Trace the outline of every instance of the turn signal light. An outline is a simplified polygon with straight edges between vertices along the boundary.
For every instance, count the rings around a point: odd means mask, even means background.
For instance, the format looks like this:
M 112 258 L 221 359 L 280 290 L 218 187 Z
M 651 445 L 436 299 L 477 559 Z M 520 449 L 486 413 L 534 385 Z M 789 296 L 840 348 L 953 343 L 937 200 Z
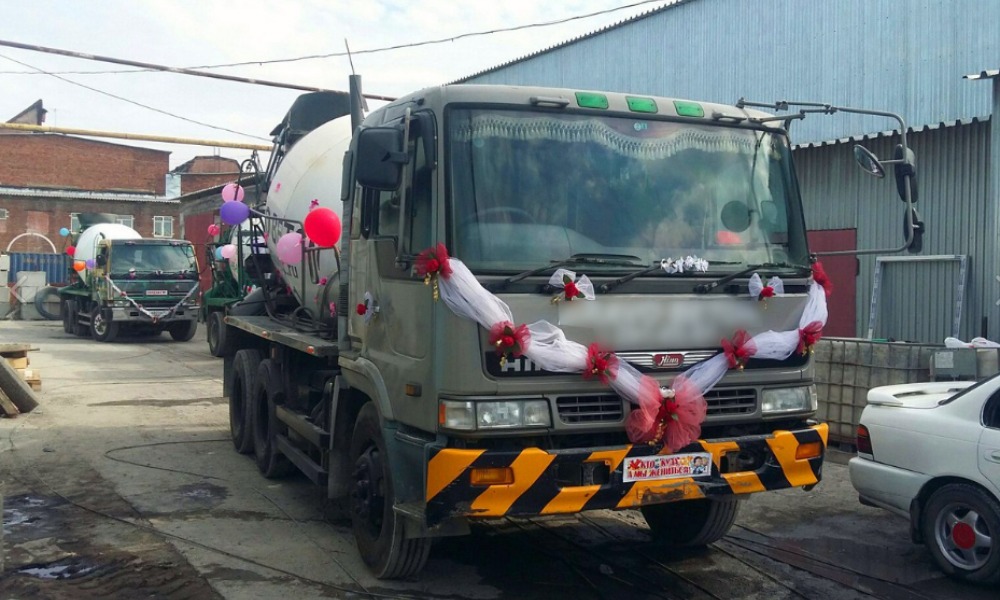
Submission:
M 508 485 L 514 482 L 513 470 L 509 467 L 501 467 L 499 468 L 472 468 L 470 472 L 470 481 L 472 485 L 480 486 L 499 485 Z
M 796 460 L 802 460 L 814 458 L 821 456 L 823 452 L 823 447 L 821 442 L 813 442 L 801 444 L 796 448 Z
M 856 443 L 858 454 L 866 454 L 873 455 L 873 448 L 869 431 L 865 425 L 859 425 L 857 429 L 856 438 Z

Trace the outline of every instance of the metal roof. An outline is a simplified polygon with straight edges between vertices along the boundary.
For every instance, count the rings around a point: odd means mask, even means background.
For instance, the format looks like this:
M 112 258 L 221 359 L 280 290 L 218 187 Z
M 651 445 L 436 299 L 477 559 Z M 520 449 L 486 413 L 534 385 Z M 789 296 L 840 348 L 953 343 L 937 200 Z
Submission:
M 742 97 L 765 102 L 782 99 L 815 101 L 839 106 L 872 108 L 900 114 L 913 127 L 988 117 L 992 112 L 991 88 L 969 84 L 961 77 L 992 63 L 1000 52 L 1000 39 L 993 25 L 1000 20 L 1000 3 L 995 0 L 924 0 L 900 6 L 899 0 L 844 0 L 840 2 L 803 2 L 799 0 L 681 0 L 594 32 L 465 78 L 467 84 L 532 85 L 574 89 L 616 91 L 668 97 L 683 97 L 726 104 Z M 793 127 L 793 143 L 812 143 L 883 131 L 892 126 L 886 119 L 860 115 L 841 114 L 831 118 L 809 119 Z
M 135 194 L 89 191 L 9 187 L 0 186 L 0 196 L 69 199 L 75 199 L 101 201 L 134 202 L 147 203 L 159 203 L 174 204 L 178 203 L 178 198 L 168 198 L 163 196 Z

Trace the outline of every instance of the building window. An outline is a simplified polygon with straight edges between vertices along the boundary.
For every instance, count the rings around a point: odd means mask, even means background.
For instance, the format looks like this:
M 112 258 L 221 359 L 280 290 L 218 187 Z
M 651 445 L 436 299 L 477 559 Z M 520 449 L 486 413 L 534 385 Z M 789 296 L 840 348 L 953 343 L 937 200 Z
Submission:
M 131 228 L 134 226 L 134 217 L 131 215 L 116 215 L 116 223 L 124 225 Z
M 167 216 L 153 216 L 153 233 L 154 237 L 163 238 L 171 238 L 173 235 L 173 217 Z
M 0 208 L 0 220 L 4 220 L 8 219 L 9 214 L 8 210 L 4 208 Z
M 69 228 L 71 232 L 77 232 L 80 228 L 79 213 L 70 213 L 70 224 Z

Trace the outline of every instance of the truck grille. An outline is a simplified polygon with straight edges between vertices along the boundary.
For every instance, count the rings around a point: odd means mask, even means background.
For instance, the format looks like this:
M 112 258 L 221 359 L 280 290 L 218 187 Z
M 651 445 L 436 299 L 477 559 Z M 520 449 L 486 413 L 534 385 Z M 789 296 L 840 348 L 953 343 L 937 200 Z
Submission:
M 566 424 L 601 423 L 614 423 L 622 421 L 626 410 L 622 399 L 616 395 L 603 395 L 599 396 L 562 396 L 556 398 L 557 411 L 561 421 Z M 739 389 L 710 390 L 705 396 L 708 416 L 727 416 L 753 414 L 757 406 L 757 392 L 752 388 L 743 388 Z
M 708 406 L 708 416 L 725 416 L 755 413 L 757 401 L 756 391 L 752 388 L 744 389 L 730 389 L 712 390 L 705 395 Z
M 602 395 L 600 396 L 563 396 L 556 399 L 557 409 L 560 419 L 563 423 L 570 424 L 612 422 L 619 422 L 623 420 L 624 412 L 622 399 L 616 395 Z

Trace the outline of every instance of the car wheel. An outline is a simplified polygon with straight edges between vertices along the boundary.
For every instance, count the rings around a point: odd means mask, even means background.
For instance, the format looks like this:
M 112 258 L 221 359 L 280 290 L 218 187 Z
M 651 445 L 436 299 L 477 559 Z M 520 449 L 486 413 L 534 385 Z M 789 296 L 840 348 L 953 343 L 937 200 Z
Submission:
M 967 484 L 950 484 L 939 489 L 932 494 L 924 509 L 922 519 L 922 529 L 927 546 L 935 560 L 943 571 L 955 578 L 980 583 L 1000 583 L 1000 506 L 996 500 L 980 488 Z
M 75 317 L 71 311 L 71 304 L 72 300 L 67 299 L 63 299 L 60 306 L 64 333 L 70 334 L 74 333 L 73 320 Z
M 293 466 L 286 457 L 279 452 L 276 446 L 275 437 L 279 432 L 279 423 L 275 413 L 277 405 L 284 402 L 284 392 L 280 375 L 280 366 L 270 359 L 265 359 L 259 364 L 255 378 L 251 420 L 255 458 L 258 469 L 266 478 L 273 479 L 284 477 L 292 472 Z
M 96 307 L 91 314 L 90 332 L 93 339 L 99 342 L 113 342 L 117 337 L 119 333 L 121 324 L 113 321 L 109 315 L 102 311 L 100 307 Z
M 262 359 L 259 351 L 255 349 L 244 349 L 237 352 L 233 359 L 233 368 L 231 376 L 229 403 L 229 417 L 231 437 L 235 448 L 239 453 L 244 454 L 250 453 L 253 449 L 253 441 L 249 408 L 252 403 L 252 395 L 254 391 L 254 382 L 258 366 Z
M 706 499 L 698 499 L 642 506 L 641 511 L 650 528 L 653 539 L 674 547 L 694 547 L 708 545 L 722 538 L 732 526 L 738 514 L 740 500 L 731 498 L 726 500 Z
M 351 440 L 350 455 L 354 467 L 349 503 L 353 532 L 361 557 L 378 579 L 396 579 L 409 577 L 422 570 L 430 553 L 431 538 L 405 538 L 403 518 L 394 509 L 394 493 L 386 449 L 376 408 L 370 401 L 363 406 L 357 418 Z

